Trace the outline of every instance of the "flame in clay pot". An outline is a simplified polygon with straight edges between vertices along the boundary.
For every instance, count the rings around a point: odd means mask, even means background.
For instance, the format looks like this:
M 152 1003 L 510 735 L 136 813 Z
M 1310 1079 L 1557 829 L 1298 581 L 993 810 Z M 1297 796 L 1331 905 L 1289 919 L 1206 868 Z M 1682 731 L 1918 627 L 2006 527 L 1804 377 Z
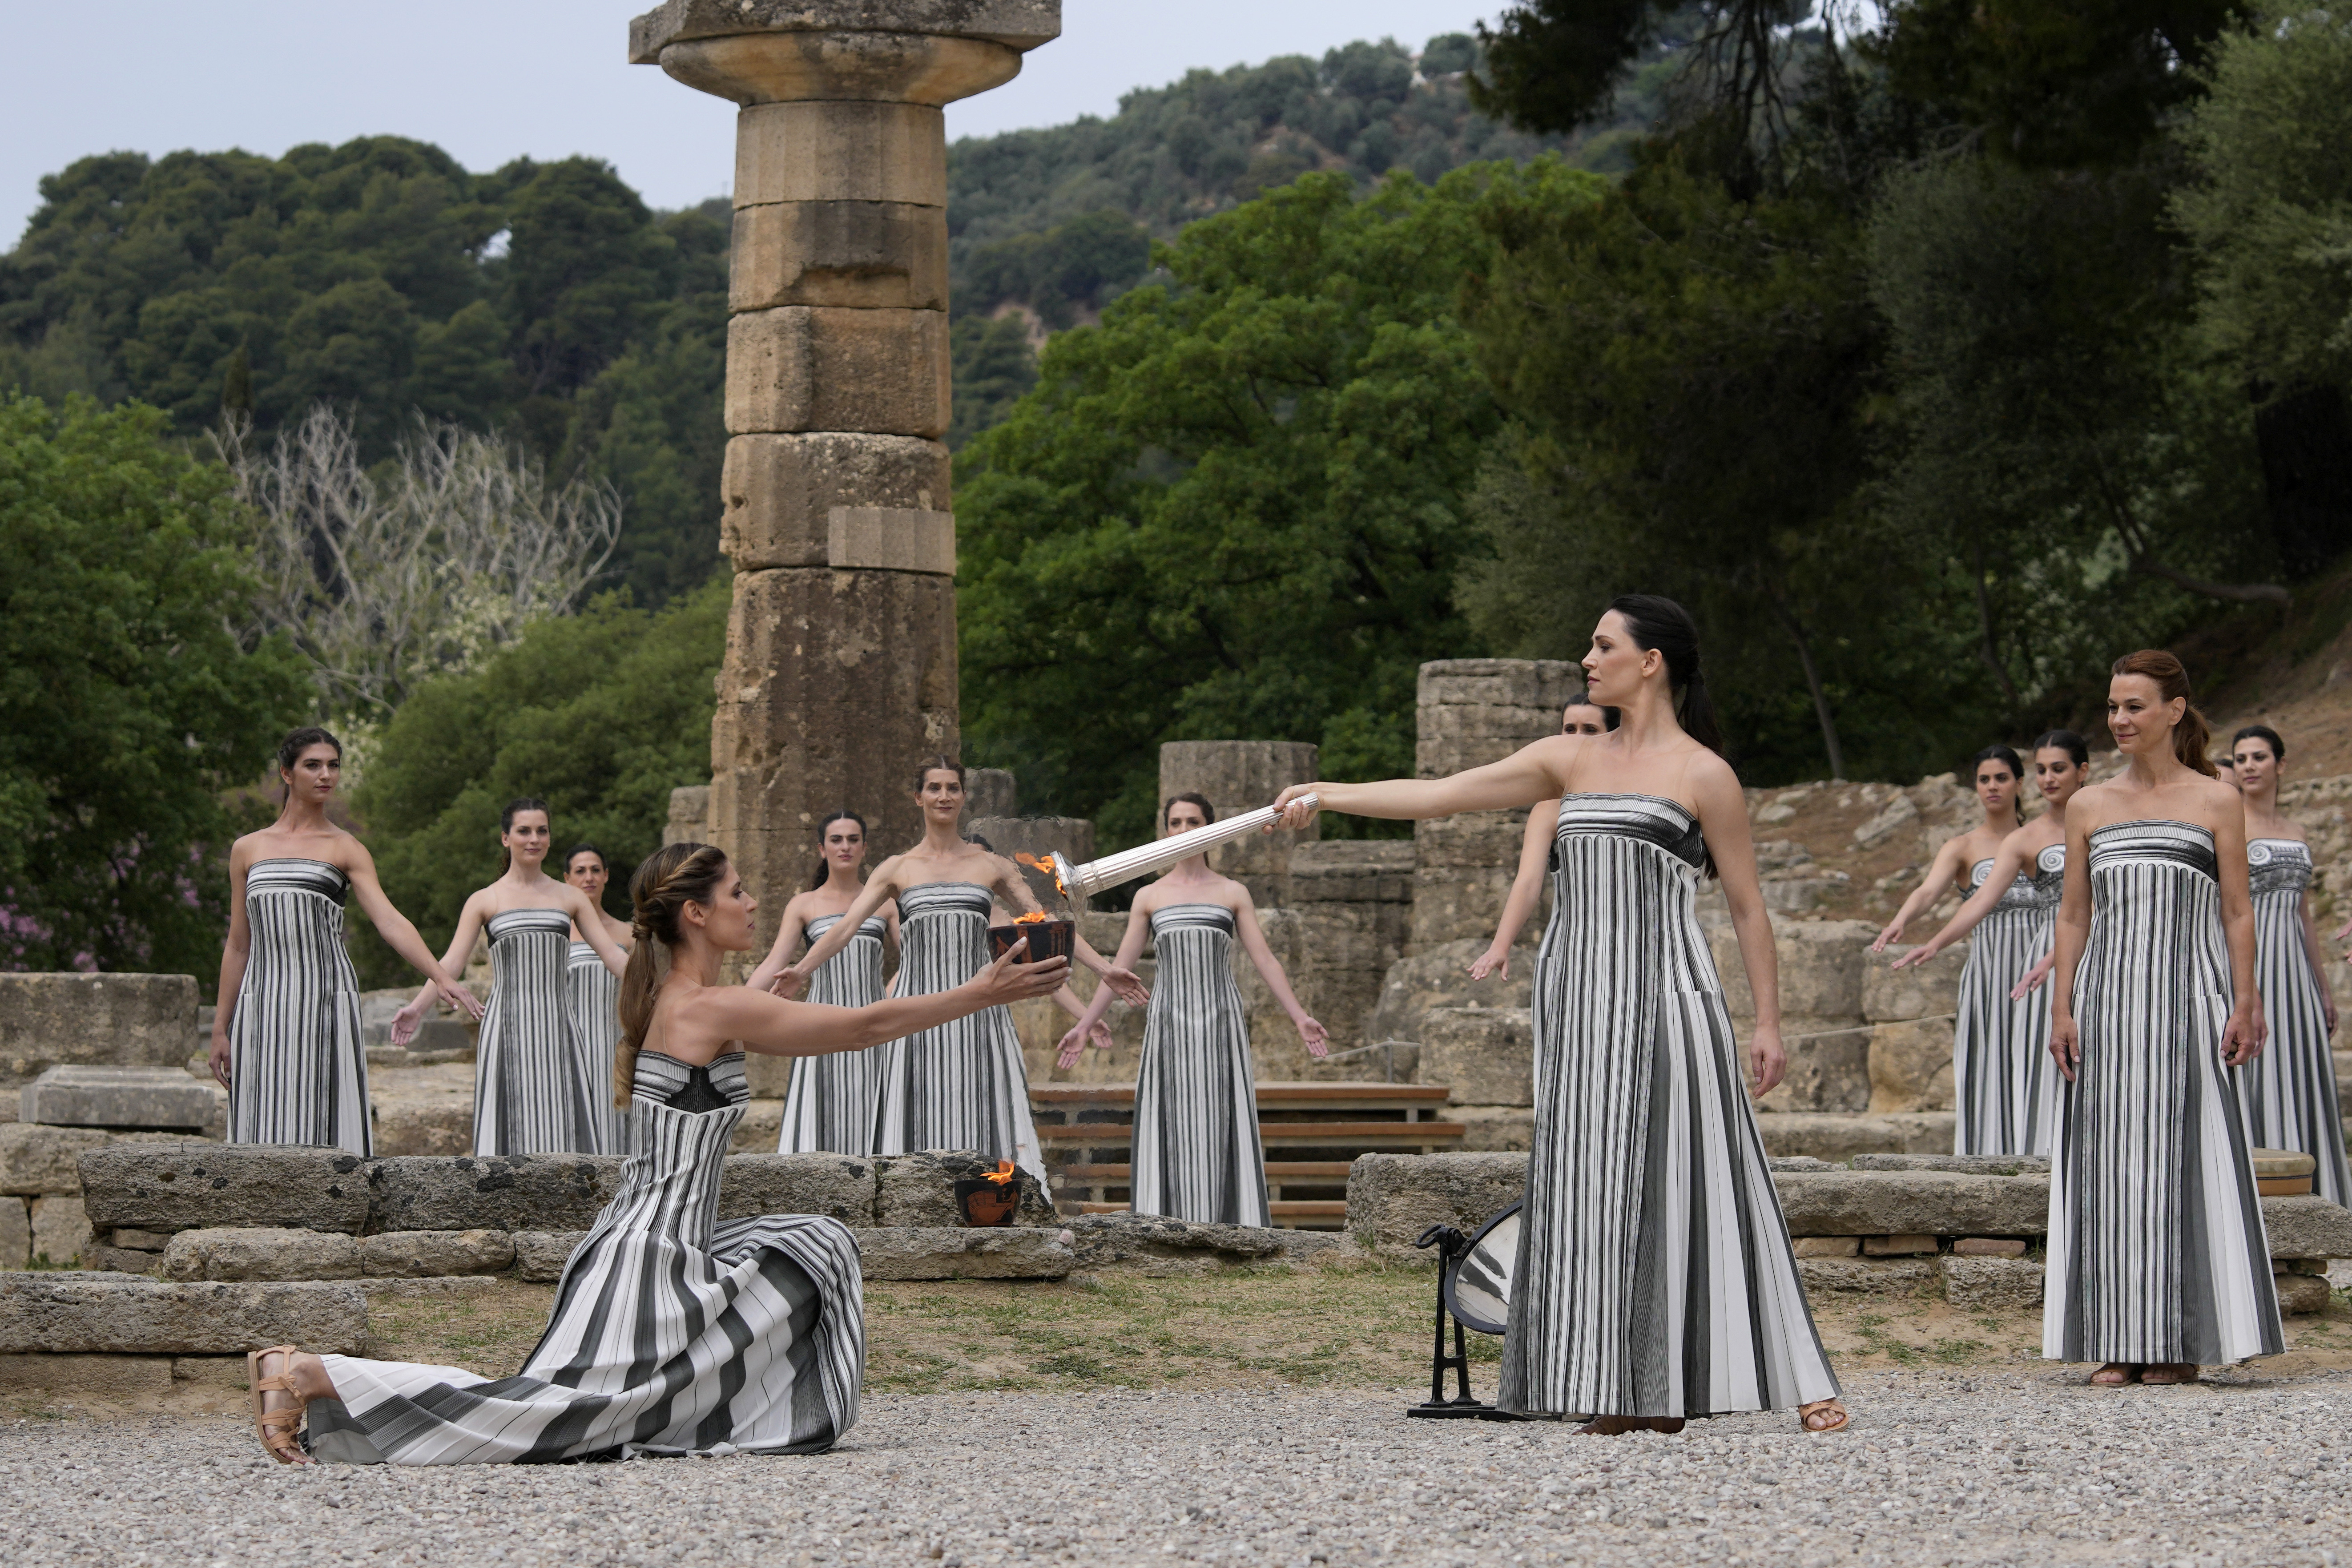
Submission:
M 1017 916 L 1013 922 L 1017 925 L 1025 925 L 1045 922 L 1050 917 L 1045 910 L 1037 910 Z
M 982 1179 L 1001 1185 L 1012 1182 L 1016 1173 L 1016 1166 L 1013 1161 L 1001 1161 L 997 1171 L 983 1174 Z

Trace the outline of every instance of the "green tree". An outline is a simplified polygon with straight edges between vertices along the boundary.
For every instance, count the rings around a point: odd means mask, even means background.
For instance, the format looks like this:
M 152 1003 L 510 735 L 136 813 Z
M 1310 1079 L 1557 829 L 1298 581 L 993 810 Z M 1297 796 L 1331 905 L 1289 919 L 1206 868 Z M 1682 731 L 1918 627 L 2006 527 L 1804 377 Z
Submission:
M 387 891 L 436 948 L 450 937 L 466 896 L 498 875 L 498 816 L 507 800 L 530 795 L 550 802 L 559 854 L 574 841 L 593 841 L 605 850 L 614 877 L 614 908 L 623 910 L 626 880 L 637 863 L 658 846 L 671 788 L 709 780 L 715 677 L 723 650 L 730 584 L 723 574 L 656 611 L 639 610 L 611 595 L 577 616 L 540 621 L 477 669 L 428 680 L 409 698 L 391 722 L 353 799 Z M 404 967 L 370 931 L 353 938 L 365 973 L 381 984 L 403 984 Z
M 1019 767 L 1025 800 L 1097 816 L 1111 839 L 1148 834 L 1161 740 L 1217 737 L 1316 740 L 1334 776 L 1410 773 L 1416 666 L 1470 646 L 1451 594 L 1455 569 L 1472 547 L 1462 502 L 1497 416 L 1452 308 L 1460 278 L 1486 255 L 1475 212 L 1489 184 L 1552 191 L 1564 202 L 1599 189 L 1599 179 L 1547 163 L 1523 174 L 1494 167 L 1455 172 L 1433 188 L 1399 174 L 1360 202 L 1345 174 L 1316 174 L 1191 228 L 1157 256 L 1173 281 L 1143 285 L 1111 304 L 1099 328 L 1073 330 L 1048 343 L 1037 389 L 962 457 L 958 492 L 963 721 L 971 758 Z
M 1016 312 L 999 317 L 957 316 L 950 329 L 954 413 L 945 441 L 951 450 L 961 451 L 976 435 L 1001 423 L 1014 404 L 1035 385 L 1038 376 L 1037 356 L 1030 342 L 1027 322 Z
M 2202 346 L 2246 387 L 2257 407 L 2272 523 L 2281 554 L 2295 575 L 2310 575 L 2352 544 L 2352 413 L 2347 413 L 2347 388 L 2352 385 L 2352 20 L 2309 5 L 2263 0 L 2251 7 L 2248 28 L 2224 34 L 2213 47 L 2208 96 L 2196 105 L 2180 132 L 2195 177 L 2175 198 L 2174 214 L 2197 251 L 2200 290 L 2197 328 Z
M 252 592 L 226 473 L 192 460 L 167 437 L 163 414 L 135 405 L 104 410 L 80 397 L 56 412 L 36 398 L 0 397 L 0 952 L 11 967 L 212 972 L 225 911 L 222 865 L 232 826 L 223 794 L 258 778 L 279 737 L 305 710 L 304 679 L 281 638 L 247 650 L 230 634 L 222 610 Z

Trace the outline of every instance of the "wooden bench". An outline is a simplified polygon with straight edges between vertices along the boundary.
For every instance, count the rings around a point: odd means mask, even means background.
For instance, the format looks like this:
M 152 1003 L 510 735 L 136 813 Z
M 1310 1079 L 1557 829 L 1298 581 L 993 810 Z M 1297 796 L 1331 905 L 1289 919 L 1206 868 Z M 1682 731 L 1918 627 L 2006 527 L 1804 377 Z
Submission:
M 1255 1086 L 1261 1142 L 1270 1157 L 1276 1150 L 1311 1152 L 1318 1158 L 1265 1160 L 1272 1217 L 1278 1226 L 1336 1229 L 1345 1223 L 1345 1183 L 1354 1156 L 1368 1152 L 1432 1152 L 1458 1146 L 1466 1130 L 1463 1123 L 1435 1119 L 1450 1095 L 1446 1086 L 1343 1082 L 1264 1082 Z M 1057 1204 L 1067 1214 L 1126 1212 L 1135 1090 L 1133 1086 L 1049 1084 L 1031 1087 L 1032 1106 Z

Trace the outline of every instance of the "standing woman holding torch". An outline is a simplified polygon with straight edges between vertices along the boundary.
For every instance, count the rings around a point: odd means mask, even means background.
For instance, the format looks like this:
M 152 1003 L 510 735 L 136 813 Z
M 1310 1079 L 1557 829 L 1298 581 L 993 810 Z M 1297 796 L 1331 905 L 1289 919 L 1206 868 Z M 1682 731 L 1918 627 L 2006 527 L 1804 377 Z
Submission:
M 1587 1413 L 1586 1432 L 1680 1431 L 1687 1415 L 1797 1405 L 1805 1431 L 1833 1432 L 1849 1420 L 1812 1321 L 1751 1108 L 1717 972 L 1693 906 L 1702 879 L 1720 876 L 1755 1005 L 1747 1089 L 1760 1097 L 1782 1078 L 1776 954 L 1758 878 L 1744 795 L 1719 746 L 1693 623 L 1673 600 L 1639 595 L 1617 598 L 1597 626 L 1583 663 L 1592 700 L 1620 710 L 1620 728 L 1604 735 L 1547 737 L 1500 762 L 1443 779 L 1297 785 L 1283 793 L 1281 826 L 1304 826 L 1314 809 L 1296 797 L 1315 793 L 1325 808 L 1386 818 L 1421 819 L 1559 800 L 1554 910 L 1536 969 L 1535 1131 L 1497 1405 L 1515 1413 Z
M 2051 1051 L 2064 1079 L 2052 1169 L 2043 1336 L 2045 1359 L 2102 1363 L 2092 1384 L 2195 1382 L 2200 1366 L 2283 1352 L 2283 1331 L 2245 1127 L 2231 1072 L 2259 1054 L 2264 1035 L 2242 800 L 2206 758 L 2207 730 L 2179 661 L 2167 651 L 2144 650 L 2114 663 L 2106 721 L 2129 765 L 2112 782 L 2082 789 L 2068 807 L 2065 881 L 2056 930 Z
M 1013 862 L 965 840 L 958 830 L 965 798 L 962 764 L 938 755 L 922 763 L 914 783 L 926 829 L 922 843 L 882 863 L 843 916 L 795 963 L 785 965 L 785 932 L 747 983 L 791 997 L 846 945 L 865 921 L 895 899 L 899 911 L 902 955 L 897 991 L 900 998 L 926 996 L 963 985 L 990 965 L 986 933 L 993 903 L 1035 912 L 1038 904 Z M 1015 1026 L 1007 1009 L 994 1007 L 923 1030 L 886 1047 L 877 1079 L 876 1155 L 932 1149 L 973 1150 L 990 1158 L 1013 1161 L 1044 1184 L 1046 1174 L 1030 1110 L 1026 1076 Z M 1080 939 L 1074 951 L 1128 1002 L 1140 1004 L 1149 995 L 1131 972 L 1113 968 Z
M 1265 1226 L 1271 1225 L 1246 1023 L 1231 966 L 1231 947 L 1238 939 L 1276 999 L 1290 1016 L 1311 1057 L 1328 1056 L 1326 1029 L 1301 1007 L 1258 925 L 1248 888 L 1211 870 L 1203 853 L 1180 862 L 1136 897 L 1115 964 L 1131 968 L 1148 935 L 1155 942 L 1157 970 L 1136 1086 L 1130 1183 L 1132 1212 L 1196 1222 Z M 1163 805 L 1162 837 L 1204 827 L 1215 817 L 1206 797 L 1187 792 Z M 1072 1068 L 1110 1002 L 1110 989 L 1105 984 L 1061 1042 L 1058 1066 Z
M 2315 1191 L 2333 1202 L 2352 1207 L 2352 1173 L 2348 1171 L 2331 1042 L 2337 1012 L 2327 986 L 2308 897 L 2315 865 L 2303 828 L 2277 809 L 2284 746 L 2274 730 L 2260 724 L 2240 728 L 2232 741 L 2235 782 L 2244 802 L 2251 891 L 2256 921 L 2256 978 L 2271 1037 L 2262 1055 L 2235 1072 L 2254 1146 L 2306 1152 L 2315 1156 Z
M 339 784 L 342 748 L 326 730 L 303 727 L 282 741 L 277 762 L 286 795 L 276 823 L 236 840 L 229 859 L 231 921 L 222 961 L 208 1064 L 229 1094 L 228 1143 L 282 1143 L 337 1147 L 363 1157 L 373 1153 L 371 1114 L 357 978 L 342 940 L 345 902 L 353 898 L 394 951 L 425 974 L 442 1000 L 478 1017 L 480 1005 L 435 959 L 411 922 L 394 907 L 379 885 L 371 855 L 358 838 L 329 820 L 326 808 Z

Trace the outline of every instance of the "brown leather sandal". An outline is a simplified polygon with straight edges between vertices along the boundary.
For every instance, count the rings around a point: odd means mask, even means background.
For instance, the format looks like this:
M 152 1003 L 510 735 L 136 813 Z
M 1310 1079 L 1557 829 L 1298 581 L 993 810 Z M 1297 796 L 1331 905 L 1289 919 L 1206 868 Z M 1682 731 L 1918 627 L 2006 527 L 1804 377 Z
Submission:
M 1850 1423 L 1851 1415 L 1835 1398 L 1800 1406 L 1801 1425 L 1807 1433 L 1826 1434 L 1842 1430 Z
M 282 1345 L 248 1352 L 247 1358 L 252 1409 L 257 1436 L 265 1449 L 281 1465 L 310 1465 L 312 1461 L 296 1438 L 309 1401 L 299 1390 L 292 1376 L 292 1356 L 298 1352 L 292 1345 Z M 294 1403 L 276 1410 L 265 1409 L 267 1393 L 286 1392 Z M 271 1355 L 283 1357 L 281 1372 L 274 1376 L 262 1376 L 263 1361 Z
M 2200 1368 L 2197 1363 L 2157 1363 L 2147 1366 L 2142 1375 L 2141 1382 L 2151 1384 L 2193 1384 L 2200 1381 Z
M 2139 1363 L 2109 1363 L 2103 1365 L 2090 1376 L 2089 1384 L 2095 1387 L 2120 1387 L 2143 1381 L 2146 1369 Z

